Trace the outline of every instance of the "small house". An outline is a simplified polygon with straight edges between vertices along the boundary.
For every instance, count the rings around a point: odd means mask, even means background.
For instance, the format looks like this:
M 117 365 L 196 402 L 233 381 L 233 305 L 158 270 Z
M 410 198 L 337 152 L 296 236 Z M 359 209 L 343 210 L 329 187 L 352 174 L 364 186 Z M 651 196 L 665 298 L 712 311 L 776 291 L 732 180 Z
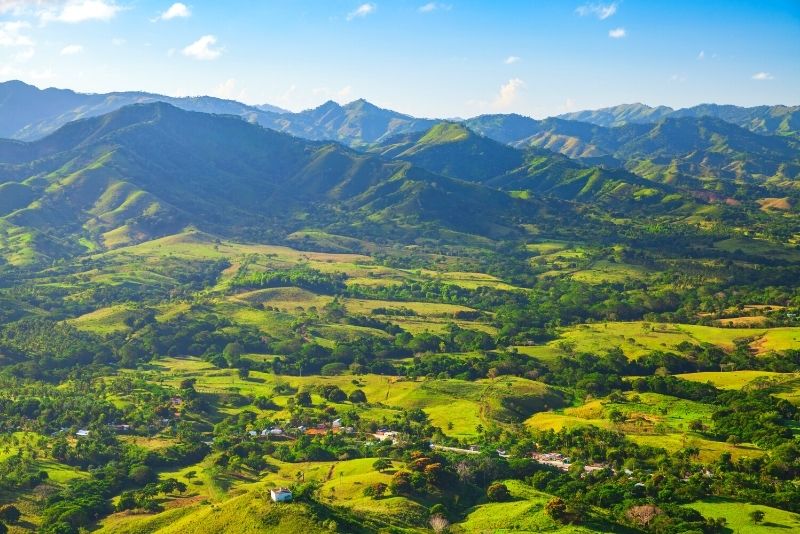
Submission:
M 274 488 L 270 490 L 271 500 L 276 503 L 283 502 L 292 502 L 292 492 L 287 488 Z
M 88 437 L 90 433 L 90 431 L 86 429 L 81 429 L 76 432 L 76 436 L 79 437 Z

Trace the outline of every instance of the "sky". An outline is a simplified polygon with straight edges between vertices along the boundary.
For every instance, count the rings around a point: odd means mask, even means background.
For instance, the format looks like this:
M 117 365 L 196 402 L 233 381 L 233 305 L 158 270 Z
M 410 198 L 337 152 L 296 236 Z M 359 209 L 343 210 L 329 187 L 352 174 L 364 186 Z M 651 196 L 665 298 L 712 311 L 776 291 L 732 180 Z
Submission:
M 546 0 L 373 0 L 242 0 L 173 2 L 157 0 L 0 0 L 0 80 L 18 79 L 40 87 L 61 87 L 83 92 L 142 90 L 174 96 L 211 95 L 256 104 L 267 103 L 297 112 L 333 100 L 343 103 L 359 98 L 415 116 L 446 118 L 513 112 L 538 118 L 573 111 L 635 102 L 682 107 L 708 102 L 749 106 L 764 104 L 800 104 L 800 0 L 719 1 L 647 0 L 594 1 Z

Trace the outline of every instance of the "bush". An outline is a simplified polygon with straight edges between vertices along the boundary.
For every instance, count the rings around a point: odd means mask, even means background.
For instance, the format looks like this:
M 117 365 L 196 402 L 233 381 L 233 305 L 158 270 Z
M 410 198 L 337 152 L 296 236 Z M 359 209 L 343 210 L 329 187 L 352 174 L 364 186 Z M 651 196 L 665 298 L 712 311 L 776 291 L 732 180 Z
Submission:
M 367 402 L 367 398 L 365 394 L 362 390 L 356 389 L 350 394 L 348 399 L 350 402 L 359 404 Z
M 11 504 L 7 504 L 0 507 L 0 520 L 10 523 L 15 523 L 20 520 L 21 514 L 18 508 Z
M 340 375 L 347 370 L 347 365 L 343 363 L 338 362 L 334 362 L 323 365 L 320 372 L 324 376 L 335 376 Z
M 506 485 L 502 483 L 492 483 L 488 488 L 486 493 L 489 500 L 493 502 L 504 502 L 510 500 L 511 495 Z

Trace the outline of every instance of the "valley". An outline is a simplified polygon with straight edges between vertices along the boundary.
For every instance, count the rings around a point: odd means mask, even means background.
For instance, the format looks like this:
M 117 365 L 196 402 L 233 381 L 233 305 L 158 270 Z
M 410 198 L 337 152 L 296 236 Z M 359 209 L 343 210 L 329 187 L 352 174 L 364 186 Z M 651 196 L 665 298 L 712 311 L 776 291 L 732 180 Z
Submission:
M 174 100 L 125 92 L 115 108 L 104 95 L 61 94 L 62 100 L 24 88 L 15 98 L 51 99 L 59 114 L 4 125 L 0 154 L 0 518 L 10 533 L 106 533 L 249 532 L 705 532 L 784 532 L 800 528 L 800 324 L 799 155 L 792 109 L 623 108 L 539 120 L 513 115 L 487 115 L 461 121 L 418 119 L 358 101 L 293 113 L 204 99 Z M 72 98 L 93 110 L 75 121 L 69 107 Z M 275 487 L 292 491 L 292 502 L 272 502 Z M 760 113 L 784 116 L 781 123 L 753 119 Z M 765 513 L 757 525 L 749 518 L 753 510 Z

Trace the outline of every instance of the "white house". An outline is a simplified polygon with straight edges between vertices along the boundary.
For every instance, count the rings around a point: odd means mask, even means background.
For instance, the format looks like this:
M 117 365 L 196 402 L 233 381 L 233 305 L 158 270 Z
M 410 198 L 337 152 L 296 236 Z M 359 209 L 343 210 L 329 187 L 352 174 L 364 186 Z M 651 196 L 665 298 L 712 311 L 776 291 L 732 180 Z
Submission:
M 292 498 L 292 492 L 287 488 L 274 488 L 270 490 L 271 500 L 276 503 L 281 502 L 291 502 Z
M 85 429 L 81 429 L 76 432 L 76 436 L 79 437 L 88 437 L 90 433 L 90 431 Z

